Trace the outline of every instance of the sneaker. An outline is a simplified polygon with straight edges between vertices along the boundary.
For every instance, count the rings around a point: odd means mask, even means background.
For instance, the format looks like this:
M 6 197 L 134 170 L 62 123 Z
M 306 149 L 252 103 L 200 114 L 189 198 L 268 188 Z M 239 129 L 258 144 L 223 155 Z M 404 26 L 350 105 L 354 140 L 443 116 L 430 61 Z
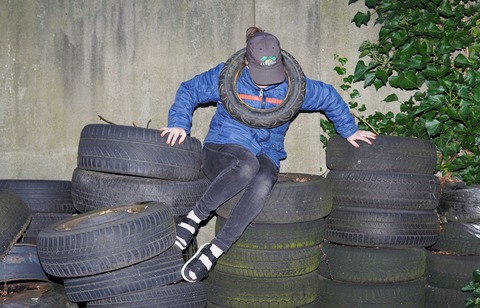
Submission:
M 207 243 L 202 245 L 192 258 L 189 259 L 184 265 L 181 270 L 181 274 L 184 280 L 188 282 L 198 282 L 204 279 L 209 275 L 209 271 L 213 268 L 217 261 L 217 258 L 213 254 L 210 248 L 211 244 Z M 191 277 L 191 271 L 195 276 L 196 277 Z
M 177 224 L 176 231 L 176 240 L 175 244 L 182 250 L 185 250 L 189 245 L 193 239 L 194 235 L 196 232 L 199 226 L 200 225 L 193 220 L 185 216 L 180 223 Z

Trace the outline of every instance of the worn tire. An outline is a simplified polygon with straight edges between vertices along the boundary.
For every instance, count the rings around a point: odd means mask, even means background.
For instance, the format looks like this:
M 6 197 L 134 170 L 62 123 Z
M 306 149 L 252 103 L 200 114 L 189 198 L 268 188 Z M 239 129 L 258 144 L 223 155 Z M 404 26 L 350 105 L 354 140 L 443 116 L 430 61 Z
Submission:
M 87 170 L 156 178 L 169 180 L 188 181 L 197 179 L 202 176 L 201 165 L 201 143 L 198 139 L 188 136 L 182 144 L 178 144 L 173 147 L 166 144 L 167 136 L 161 138 L 161 131 L 157 130 L 130 126 L 102 124 L 89 124 L 84 127 L 81 133 L 78 149 L 77 164 L 78 168 Z
M 438 206 L 440 195 L 440 188 L 439 179 L 433 175 L 391 172 L 344 171 L 338 170 L 333 170 L 326 174 L 332 185 L 334 206 L 357 206 L 370 208 L 374 208 L 414 210 L 430 210 L 434 209 Z
M 152 258 L 124 268 L 95 275 L 75 278 L 65 278 L 63 281 L 67 298 L 74 302 L 84 302 L 103 299 L 127 293 L 134 292 L 179 282 L 181 279 L 180 271 L 184 263 L 180 250 L 174 245 L 164 252 Z
M 480 223 L 480 185 L 475 185 L 467 186 L 463 183 L 461 184 L 447 185 L 441 196 L 438 209 L 440 214 L 445 217 L 450 221 L 468 222 L 475 223 Z
M 437 239 L 440 225 L 437 214 L 434 210 L 389 210 L 354 207 L 342 207 L 338 206 L 333 208 L 332 212 L 327 218 L 326 239 L 331 242 L 340 244 L 373 247 L 377 246 L 382 247 L 427 247 L 433 245 Z
M 458 255 L 475 255 L 480 256 L 480 224 L 466 223 L 451 221 L 442 224 L 442 229 L 435 244 L 431 247 L 437 250 L 452 253 Z
M 424 248 L 397 248 L 349 246 L 339 245 L 324 241 L 320 246 L 322 259 L 318 270 L 321 275 L 330 279 L 349 282 L 362 283 L 392 283 L 413 280 L 423 277 L 425 271 L 426 253 Z
M 277 182 L 274 185 L 268 197 L 262 210 L 252 223 L 261 224 L 273 224 L 292 223 L 316 220 L 325 217 L 331 212 L 332 206 L 332 188 L 329 180 L 322 176 L 305 174 L 291 173 L 279 173 Z M 241 192 L 218 208 L 216 213 L 223 218 L 228 218 L 231 212 L 241 196 Z
M 38 259 L 37 249 L 35 245 L 27 244 L 15 244 L 6 256 L 0 259 L 0 282 L 11 282 L 15 281 L 19 282 L 26 281 L 49 281 L 49 279 L 43 270 Z
M 301 67 L 291 54 L 283 50 L 281 50 L 289 87 L 287 95 L 281 104 L 275 107 L 266 109 L 256 108 L 244 103 L 239 97 L 237 91 L 237 78 L 242 69 L 245 67 L 245 56 L 246 50 L 245 48 L 238 51 L 228 59 L 222 69 L 219 79 L 219 93 L 221 101 L 231 116 L 240 122 L 248 126 L 258 128 L 270 128 L 279 126 L 291 120 L 298 112 L 303 104 L 306 88 L 306 84 L 304 74 Z
M 41 230 L 42 230 L 50 225 L 65 219 L 71 218 L 74 214 L 66 213 L 53 213 L 33 212 L 31 215 L 31 221 L 25 231 L 24 235 L 20 238 L 19 242 L 27 244 L 35 244 L 36 246 L 37 241 L 37 237 Z
M 323 241 L 325 234 L 326 219 L 318 219 L 318 220 L 289 224 L 250 224 L 240 238 L 234 243 L 233 247 L 252 249 L 274 250 L 293 249 L 299 249 L 314 246 L 319 244 Z M 225 218 L 217 217 L 215 228 L 216 235 L 225 223 Z
M 472 280 L 472 275 L 475 270 L 480 268 L 480 256 L 465 256 L 447 255 L 443 253 L 434 253 L 430 251 L 427 251 L 425 278 L 426 283 L 431 286 L 448 289 L 454 289 L 459 290 L 466 285 Z
M 304 275 L 292 277 L 280 278 L 259 278 L 240 276 L 227 274 L 214 269 L 210 274 L 207 280 L 208 297 L 208 301 L 222 307 L 240 308 L 263 307 L 300 307 L 315 301 L 318 295 L 318 291 L 317 274 L 314 272 Z
M 333 170 L 368 171 L 390 172 L 434 174 L 436 170 L 436 149 L 435 144 L 427 140 L 395 136 L 387 136 L 379 135 L 371 144 L 361 143 L 360 148 L 355 148 L 345 139 L 340 136 L 336 135 L 331 137 L 327 144 L 326 153 L 326 162 L 328 169 Z
M 55 180 L 0 180 L 0 191 L 5 190 L 9 190 L 15 193 L 19 198 L 23 200 L 33 213 L 77 213 L 73 205 L 71 193 L 71 181 Z
M 223 255 L 218 261 L 215 269 L 224 273 L 239 276 L 271 278 L 291 277 L 304 275 L 314 271 L 318 268 L 320 261 L 320 250 L 318 245 L 307 247 L 308 248 L 281 250 L 270 250 L 248 249 L 236 247 L 232 247 L 227 254 Z
M 91 211 L 51 225 L 40 232 L 37 237 L 37 246 L 39 258 L 44 269 L 48 274 L 58 277 L 76 277 L 96 274 L 118 269 L 149 259 L 161 253 L 174 244 L 176 232 L 173 215 L 170 207 L 162 203 L 154 202 L 148 202 L 139 204 L 127 205 Z
M 14 193 L 8 190 L 0 191 L 0 258 L 4 257 L 23 234 L 31 220 L 31 211 L 25 203 Z
M 424 282 L 422 278 L 410 281 L 393 283 L 359 283 L 330 280 L 319 275 L 319 307 L 351 308 L 352 307 L 374 307 L 417 308 L 424 308 L 425 302 L 425 289 Z
M 85 212 L 97 209 L 146 201 L 152 201 L 163 202 L 171 206 L 174 216 L 182 216 L 187 214 L 201 197 L 211 182 L 205 177 L 192 181 L 185 182 L 181 181 L 172 181 L 124 175 L 109 174 L 107 173 L 83 170 L 76 168 L 73 173 L 72 180 L 72 197 L 75 208 L 80 212 Z
M 146 308 L 157 307 L 180 308 L 191 308 L 206 307 L 207 301 L 207 293 L 206 284 L 203 282 L 192 283 L 180 282 L 179 283 L 153 288 L 147 289 L 140 291 L 127 293 L 96 301 L 87 302 L 87 307 L 108 308 L 118 307 L 127 308 Z

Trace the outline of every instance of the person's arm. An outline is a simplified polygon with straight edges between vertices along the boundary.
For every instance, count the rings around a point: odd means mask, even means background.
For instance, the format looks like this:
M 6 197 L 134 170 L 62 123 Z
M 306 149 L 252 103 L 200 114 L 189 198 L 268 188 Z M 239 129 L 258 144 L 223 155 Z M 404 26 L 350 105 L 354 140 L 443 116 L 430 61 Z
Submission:
M 161 127 L 162 132 L 161 136 L 164 137 L 168 132 L 167 144 L 173 145 L 177 142 L 182 143 L 190 132 L 191 124 L 194 110 L 199 104 L 211 102 L 216 102 L 219 100 L 218 87 L 219 75 L 223 65 L 223 63 L 205 72 L 198 75 L 187 81 L 181 83 L 176 93 L 175 100 L 168 113 L 168 127 Z
M 331 85 L 318 81 L 306 78 L 306 92 L 304 104 L 302 106 L 302 110 L 311 111 L 323 111 L 327 117 L 334 125 L 337 132 L 350 143 L 355 147 L 359 148 L 359 144 L 355 141 L 361 140 L 370 144 L 371 144 L 371 139 L 375 139 L 376 135 L 371 132 L 359 130 L 349 109 L 348 106 L 337 91 Z

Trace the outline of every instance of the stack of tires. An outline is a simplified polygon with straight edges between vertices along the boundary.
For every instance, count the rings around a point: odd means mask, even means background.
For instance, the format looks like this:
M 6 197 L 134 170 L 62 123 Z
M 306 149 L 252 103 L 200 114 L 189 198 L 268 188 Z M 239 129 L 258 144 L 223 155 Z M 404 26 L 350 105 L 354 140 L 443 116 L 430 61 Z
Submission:
M 201 142 L 188 136 L 181 145 L 169 146 L 159 130 L 131 126 L 100 124 L 88 124 L 81 131 L 78 151 L 77 166 L 73 173 L 71 184 L 72 201 L 79 215 L 51 225 L 40 232 L 37 239 L 40 260 L 46 272 L 53 276 L 63 278 L 67 297 L 75 302 L 86 303 L 87 307 L 151 307 L 157 305 L 164 307 L 201 307 L 206 305 L 206 289 L 204 283 L 188 284 L 180 281 L 179 273 L 184 260 L 180 251 L 174 247 L 175 231 L 175 222 L 188 213 L 209 185 L 201 170 Z
M 466 298 L 471 295 L 460 290 L 472 280 L 474 270 L 480 269 L 480 185 L 467 186 L 463 183 L 447 184 L 441 195 L 438 211 L 442 217 L 442 230 L 436 243 L 428 252 L 426 270 L 426 296 L 427 302 L 426 307 L 464 307 Z
M 151 307 L 157 305 L 165 307 L 200 307 L 206 303 L 206 289 L 201 283 L 193 284 L 181 282 L 180 271 L 183 261 L 181 251 L 174 246 L 175 236 L 175 223 L 170 205 L 158 202 L 143 202 L 129 205 L 111 207 L 87 212 L 51 225 L 41 231 L 37 239 L 38 255 L 43 268 L 50 275 L 63 278 L 67 298 L 74 302 L 86 302 L 87 307 Z
M 208 292 L 208 307 L 305 307 L 309 305 L 316 307 L 314 302 L 318 296 L 317 269 L 321 259 L 319 244 L 324 240 L 325 224 L 325 217 L 330 213 L 332 204 L 331 186 L 326 178 L 314 175 L 287 173 L 280 174 L 262 211 L 228 252 L 219 259 L 214 269 L 206 279 Z M 217 209 L 216 233 L 218 233 L 241 195 L 240 193 Z
M 319 305 L 327 307 L 346 307 L 367 306 L 390 307 L 425 307 L 425 289 L 423 277 L 425 272 L 426 247 L 433 245 L 437 240 L 439 229 L 439 222 L 436 210 L 440 195 L 439 179 L 435 176 L 436 150 L 434 144 L 425 140 L 388 136 L 378 136 L 372 145 L 361 144 L 360 148 L 354 148 L 344 139 L 335 135 L 329 141 L 326 154 L 327 166 L 330 170 L 327 176 L 333 187 L 333 206 L 331 214 L 327 218 L 326 239 L 322 246 L 323 259 L 319 268 L 320 288 Z

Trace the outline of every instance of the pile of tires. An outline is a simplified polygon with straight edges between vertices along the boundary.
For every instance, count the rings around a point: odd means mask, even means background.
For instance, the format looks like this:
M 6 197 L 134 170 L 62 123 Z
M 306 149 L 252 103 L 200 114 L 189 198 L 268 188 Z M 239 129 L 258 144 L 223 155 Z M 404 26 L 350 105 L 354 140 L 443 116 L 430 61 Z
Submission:
M 472 295 L 460 290 L 472 280 L 474 270 L 480 269 L 480 185 L 467 186 L 463 183 L 446 184 L 441 196 L 438 210 L 442 218 L 442 228 L 436 243 L 428 252 L 425 279 L 426 277 L 426 291 L 427 307 L 437 307 L 441 306 L 454 307 L 464 307 L 466 298 Z
M 332 205 L 332 195 L 330 183 L 325 177 L 314 175 L 287 173 L 280 173 L 264 208 L 229 251 L 218 260 L 217 264 L 206 280 L 208 293 L 208 307 L 308 307 L 316 307 L 315 301 L 318 297 L 317 270 L 321 257 L 319 245 L 323 240 L 325 233 L 325 217 L 330 213 Z M 241 193 L 224 204 L 217 210 L 216 233 L 218 233 L 241 195 Z
M 439 179 L 435 176 L 436 150 L 434 144 L 426 140 L 388 136 L 378 136 L 372 145 L 362 144 L 360 148 L 354 148 L 344 139 L 335 135 L 329 141 L 326 153 L 327 166 L 331 171 L 326 175 L 332 184 L 333 196 L 333 205 L 331 214 L 327 218 L 325 242 L 321 246 L 323 258 L 318 270 L 319 276 L 320 293 L 318 301 L 321 307 L 343 307 L 366 306 L 391 307 L 425 307 L 425 292 L 424 277 L 426 262 L 426 247 L 432 246 L 437 240 L 439 229 L 439 220 L 435 209 L 438 205 L 440 194 Z
M 155 305 L 166 307 L 198 307 L 206 303 L 206 289 L 201 283 L 191 284 L 181 282 L 180 270 L 184 262 L 181 252 L 174 244 L 175 238 L 175 223 L 171 206 L 158 202 L 143 202 L 129 205 L 118 206 L 90 211 L 48 226 L 39 233 L 37 239 L 38 255 L 43 268 L 50 275 L 62 278 L 67 298 L 73 302 L 86 303 L 86 307 L 151 307 Z
M 187 284 L 181 281 L 180 270 L 185 257 L 174 245 L 176 222 L 189 212 L 204 192 L 210 183 L 201 170 L 201 142 L 189 136 L 183 143 L 173 147 L 166 144 L 166 137 L 162 137 L 159 130 L 131 126 L 100 124 L 89 124 L 84 127 L 80 136 L 77 161 L 77 166 L 73 172 L 71 183 L 71 195 L 73 206 L 79 214 L 52 224 L 41 230 L 37 237 L 37 247 L 41 264 L 48 274 L 62 279 L 67 297 L 72 301 L 88 307 L 150 307 L 157 305 L 164 307 L 202 307 L 206 305 L 207 295 L 204 283 Z

